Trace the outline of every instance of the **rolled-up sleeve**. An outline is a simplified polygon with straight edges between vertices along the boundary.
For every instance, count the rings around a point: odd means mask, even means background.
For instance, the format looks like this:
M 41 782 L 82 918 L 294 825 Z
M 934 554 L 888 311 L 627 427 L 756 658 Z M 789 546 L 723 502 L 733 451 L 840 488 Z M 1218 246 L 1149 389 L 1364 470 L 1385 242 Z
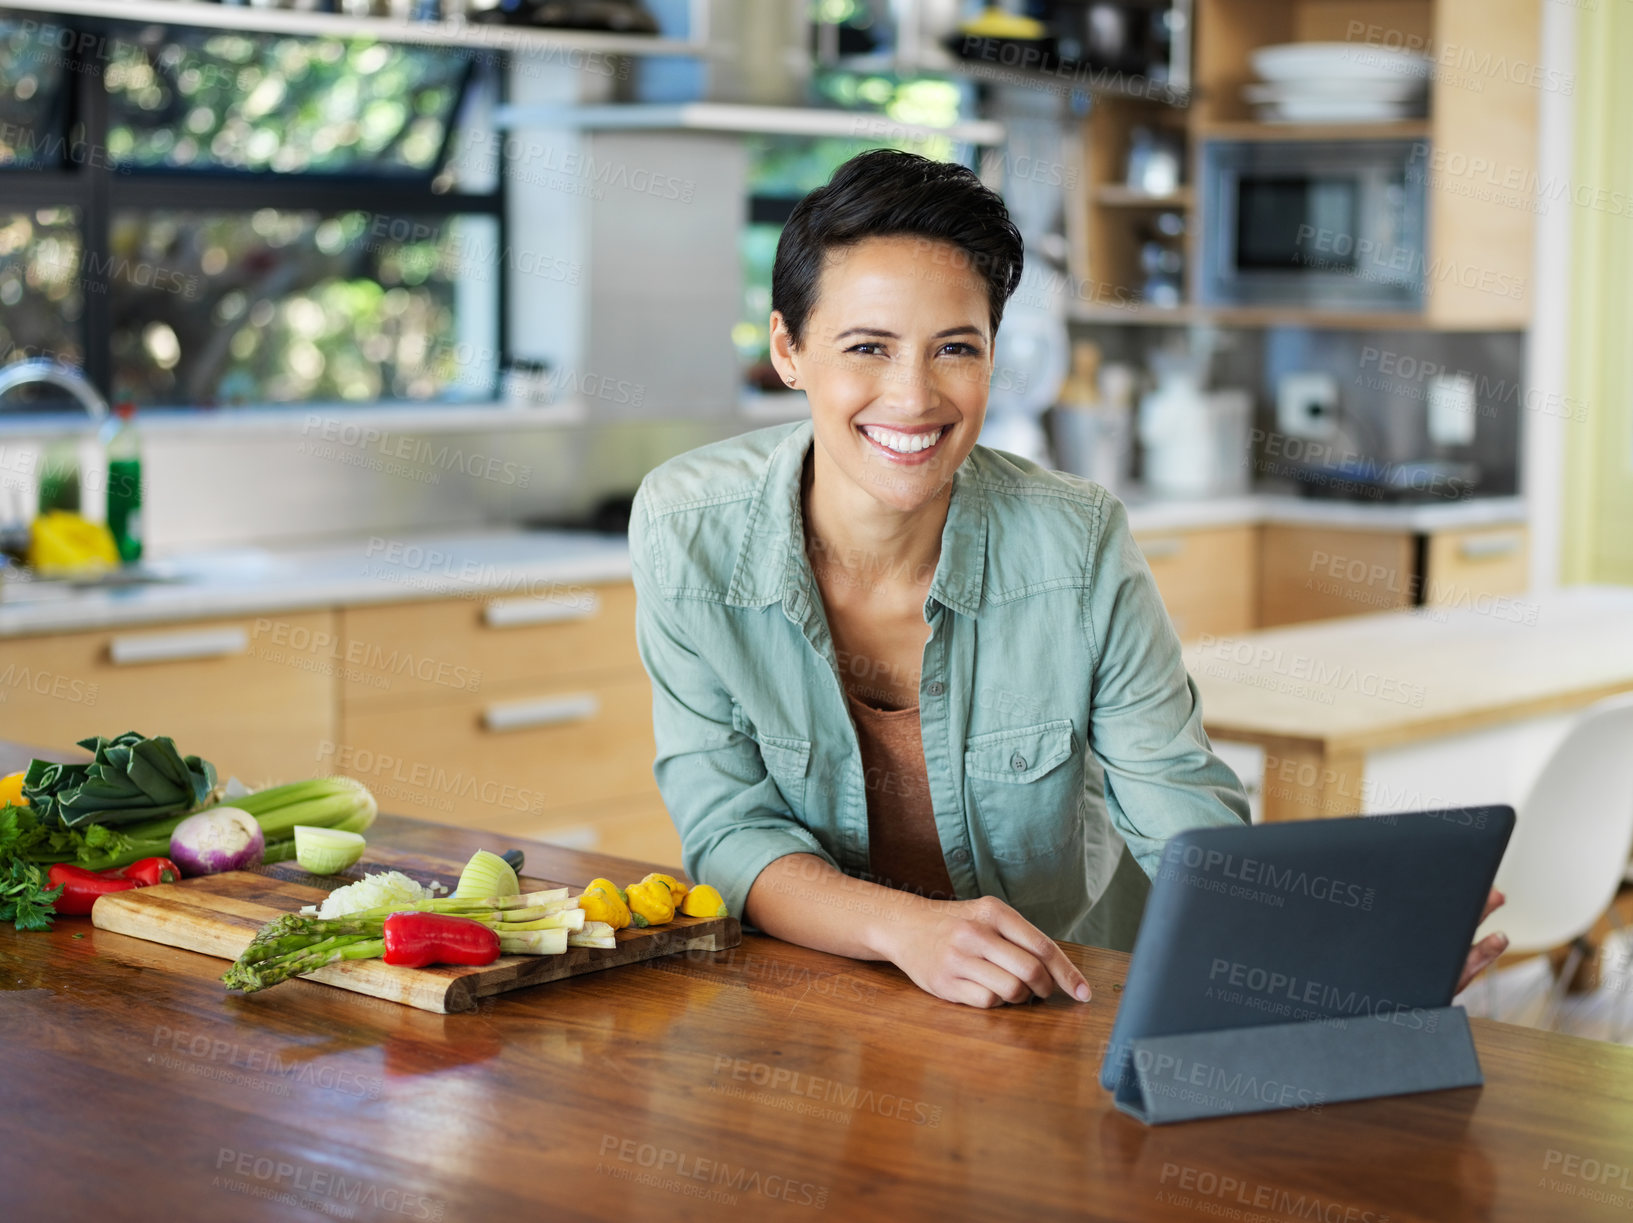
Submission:
M 653 776 L 681 839 L 684 869 L 693 880 L 717 887 L 732 914 L 742 917 L 748 892 L 760 872 L 775 859 L 794 853 L 813 853 L 835 864 L 814 834 L 795 819 L 766 769 L 758 744 L 732 724 L 732 697 L 700 647 L 683 629 L 675 605 L 663 583 L 664 559 L 651 523 L 644 484 L 634 499 L 630 527 L 630 549 L 636 598 L 636 640 L 639 654 L 651 681 L 656 752 Z M 738 614 L 716 602 L 697 602 L 711 614 Z
M 1185 669 L 1179 642 L 1145 560 L 1132 536 L 1123 504 L 1108 495 L 1102 509 L 1100 530 L 1094 535 L 1093 577 L 1085 607 L 1086 626 L 1096 660 L 1091 694 L 1090 747 L 1104 768 L 1107 811 L 1148 876 L 1155 875 L 1167 837 L 1189 828 L 1249 822 L 1247 797 L 1235 773 L 1214 753 L 1203 729 L 1199 691 Z

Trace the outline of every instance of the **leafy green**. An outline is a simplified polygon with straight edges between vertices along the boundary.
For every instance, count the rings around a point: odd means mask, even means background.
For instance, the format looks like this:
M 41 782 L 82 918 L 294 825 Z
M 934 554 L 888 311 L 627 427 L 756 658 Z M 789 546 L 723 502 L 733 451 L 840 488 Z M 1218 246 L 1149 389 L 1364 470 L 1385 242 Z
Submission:
M 169 737 L 147 738 L 132 730 L 112 739 L 96 737 L 79 740 L 79 745 L 95 753 L 92 762 L 69 764 L 33 760 L 24 778 L 23 794 L 38 813 L 39 823 L 46 829 L 72 830 L 89 825 L 127 825 L 192 812 L 212 801 L 217 783 L 213 764 L 196 756 L 182 757 Z M 98 848 L 113 844 L 105 841 Z
M 45 876 L 40 867 L 17 858 L 12 858 L 6 875 L 0 877 L 0 923 L 11 920 L 18 931 L 45 931 L 51 928 L 55 916 L 53 905 L 62 892 L 63 885 L 47 889 Z

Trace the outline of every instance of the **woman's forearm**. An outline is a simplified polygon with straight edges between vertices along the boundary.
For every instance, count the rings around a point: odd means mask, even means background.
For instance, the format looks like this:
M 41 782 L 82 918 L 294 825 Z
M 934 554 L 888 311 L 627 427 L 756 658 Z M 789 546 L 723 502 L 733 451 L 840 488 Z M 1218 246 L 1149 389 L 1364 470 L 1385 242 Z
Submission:
M 856 959 L 896 961 L 896 939 L 912 919 L 930 914 L 938 907 L 938 901 L 845 875 L 814 854 L 792 854 L 777 859 L 763 869 L 750 889 L 745 906 L 747 919 L 764 932 L 784 941 Z

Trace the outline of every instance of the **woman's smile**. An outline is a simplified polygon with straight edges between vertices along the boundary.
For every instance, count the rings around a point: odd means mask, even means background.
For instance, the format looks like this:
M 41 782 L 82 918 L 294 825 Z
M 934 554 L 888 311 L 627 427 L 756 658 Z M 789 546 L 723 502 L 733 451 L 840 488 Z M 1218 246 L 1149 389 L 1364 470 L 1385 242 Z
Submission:
M 952 428 L 951 424 L 906 426 L 865 423 L 857 426 L 857 430 L 870 446 L 888 462 L 905 467 L 926 463 L 935 457 L 943 441 Z

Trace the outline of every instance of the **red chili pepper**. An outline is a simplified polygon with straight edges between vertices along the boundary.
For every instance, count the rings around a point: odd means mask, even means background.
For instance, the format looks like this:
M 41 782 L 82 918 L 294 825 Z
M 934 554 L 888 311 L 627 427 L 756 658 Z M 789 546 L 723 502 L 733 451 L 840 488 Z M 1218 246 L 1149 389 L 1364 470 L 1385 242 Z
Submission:
M 181 871 L 171 860 L 161 857 L 149 857 L 122 868 L 102 873 L 109 877 L 134 880 L 138 886 L 151 886 L 162 883 L 170 883 L 178 881 L 181 877 Z
M 391 965 L 418 968 L 434 964 L 484 965 L 494 962 L 500 956 L 500 941 L 497 932 L 479 922 L 463 917 L 421 912 L 392 913 L 384 920 L 384 962 Z
M 49 887 L 63 886 L 63 891 L 52 906 L 59 915 L 89 915 L 95 900 L 102 895 L 134 889 L 141 885 L 134 879 L 111 878 L 71 864 L 56 864 L 51 867 L 48 876 Z

